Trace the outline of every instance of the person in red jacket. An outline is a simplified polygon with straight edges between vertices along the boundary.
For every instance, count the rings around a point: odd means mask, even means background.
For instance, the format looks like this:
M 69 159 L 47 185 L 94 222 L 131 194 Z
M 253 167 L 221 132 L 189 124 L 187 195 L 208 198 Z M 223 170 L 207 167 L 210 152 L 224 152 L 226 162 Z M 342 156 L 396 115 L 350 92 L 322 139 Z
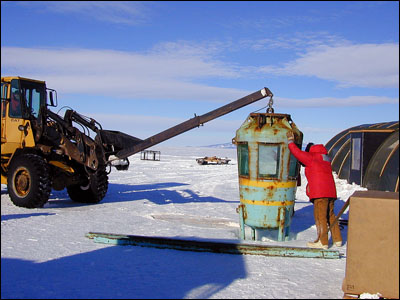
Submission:
M 332 224 L 336 217 L 334 213 L 334 202 L 337 198 L 335 182 L 333 177 L 331 163 L 326 149 L 322 144 L 312 145 L 308 152 L 300 150 L 294 142 L 294 137 L 293 132 L 287 132 L 288 142 L 288 146 L 290 151 L 296 158 L 300 162 L 305 166 L 305 175 L 308 181 L 306 188 L 306 193 L 310 200 L 314 206 L 314 216 L 318 238 L 313 242 L 308 242 L 307 246 L 314 248 L 328 249 L 328 224 Z M 342 238 L 338 222 L 337 222 L 330 228 L 333 244 L 340 247 L 342 244 Z

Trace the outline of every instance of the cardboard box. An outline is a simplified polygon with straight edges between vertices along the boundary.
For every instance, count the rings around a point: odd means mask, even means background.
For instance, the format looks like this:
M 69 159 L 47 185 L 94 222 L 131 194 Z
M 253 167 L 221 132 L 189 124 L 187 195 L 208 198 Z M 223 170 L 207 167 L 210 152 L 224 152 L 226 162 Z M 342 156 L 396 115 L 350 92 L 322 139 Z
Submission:
M 386 298 L 399 298 L 399 192 L 369 191 L 357 191 L 350 197 L 349 208 L 348 237 L 347 235 L 347 252 L 345 278 L 343 282 L 342 289 L 345 293 L 352 294 L 359 294 L 366 293 L 375 294 L 379 293 Z

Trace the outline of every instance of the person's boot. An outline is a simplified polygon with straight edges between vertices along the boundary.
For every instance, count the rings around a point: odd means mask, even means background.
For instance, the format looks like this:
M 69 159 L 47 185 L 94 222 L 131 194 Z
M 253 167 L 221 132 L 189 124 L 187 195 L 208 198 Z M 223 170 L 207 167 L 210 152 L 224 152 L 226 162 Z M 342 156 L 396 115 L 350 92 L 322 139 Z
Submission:
M 328 245 L 323 245 L 319 239 L 318 241 L 314 242 L 307 242 L 307 246 L 311 248 L 327 249 L 328 249 Z

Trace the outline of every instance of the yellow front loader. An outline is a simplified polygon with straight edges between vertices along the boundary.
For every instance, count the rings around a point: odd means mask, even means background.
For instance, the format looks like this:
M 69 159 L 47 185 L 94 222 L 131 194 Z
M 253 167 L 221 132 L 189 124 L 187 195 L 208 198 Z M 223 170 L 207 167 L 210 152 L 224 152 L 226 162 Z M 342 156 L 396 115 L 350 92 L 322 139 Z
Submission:
M 57 105 L 57 94 L 55 90 L 48 89 L 43 81 L 14 76 L 1 78 L 1 184 L 7 184 L 7 189 L 12 202 L 18 206 L 30 208 L 42 207 L 48 200 L 52 189 L 59 190 L 66 188 L 70 198 L 74 201 L 86 203 L 98 203 L 104 198 L 108 189 L 108 174 L 112 166 L 120 166 L 117 170 L 127 169 L 129 165 L 128 157 L 143 150 L 203 124 L 218 117 L 268 96 L 272 97 L 272 93 L 266 88 L 251 94 L 201 116 L 197 116 L 162 132 L 143 140 L 118 131 L 104 130 L 96 120 L 82 115 L 71 109 L 67 109 L 63 117 L 53 112 L 49 108 Z M 94 139 L 89 135 L 94 132 Z

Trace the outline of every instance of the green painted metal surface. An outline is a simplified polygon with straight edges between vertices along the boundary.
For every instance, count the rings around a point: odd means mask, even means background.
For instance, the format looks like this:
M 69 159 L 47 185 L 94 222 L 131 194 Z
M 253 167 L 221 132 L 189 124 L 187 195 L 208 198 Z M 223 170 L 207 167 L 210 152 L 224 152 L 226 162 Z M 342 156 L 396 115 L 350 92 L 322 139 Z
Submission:
M 238 155 L 239 190 L 241 203 L 238 209 L 241 228 L 241 238 L 245 239 L 245 232 L 244 225 L 250 226 L 252 230 L 252 239 L 255 239 L 255 229 L 278 229 L 278 241 L 288 240 L 292 215 L 293 215 L 297 181 L 300 166 L 288 148 L 286 133 L 290 131 L 294 132 L 297 144 L 301 147 L 303 135 L 291 119 L 290 115 L 269 113 L 251 113 L 237 131 L 233 142 L 237 145 Z
M 223 253 L 227 254 L 275 256 L 283 257 L 314 258 L 339 259 L 342 255 L 336 250 L 327 250 L 308 248 L 295 247 L 273 246 L 238 243 L 230 243 L 210 241 L 204 241 L 180 239 L 160 237 L 152 237 L 132 235 L 124 235 L 108 233 L 89 232 L 86 237 L 93 239 L 95 243 L 100 243 L 116 245 L 130 245 L 155 248 L 180 250 L 187 251 L 204 252 Z

